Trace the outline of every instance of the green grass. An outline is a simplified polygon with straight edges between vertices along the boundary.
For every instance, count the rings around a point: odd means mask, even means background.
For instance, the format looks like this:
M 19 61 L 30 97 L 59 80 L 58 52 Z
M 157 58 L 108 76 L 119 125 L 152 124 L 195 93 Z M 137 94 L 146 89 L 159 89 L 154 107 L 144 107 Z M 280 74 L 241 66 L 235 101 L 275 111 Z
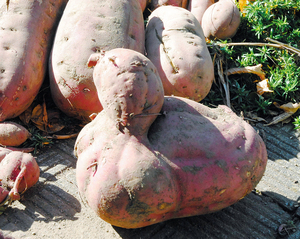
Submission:
M 213 41 L 212 44 L 216 44 L 225 43 L 225 46 L 219 47 L 218 54 L 222 54 L 224 72 L 228 68 L 251 66 L 261 64 L 264 71 L 269 82 L 270 88 L 274 92 L 261 95 L 257 95 L 255 80 L 259 80 L 259 77 L 253 74 L 243 74 L 229 75 L 228 82 L 230 90 L 230 98 L 232 107 L 237 113 L 242 112 L 256 112 L 262 117 L 270 117 L 270 111 L 280 111 L 272 104 L 275 102 L 282 104 L 290 102 L 294 103 L 300 101 L 300 58 L 297 53 L 284 49 L 268 46 L 274 41 L 267 40 L 270 38 L 300 50 L 300 0 L 258 0 L 246 7 L 244 16 L 241 13 L 241 23 L 238 32 L 232 39 L 225 41 Z M 214 84 L 210 93 L 204 101 L 205 104 L 209 104 L 216 105 L 225 103 L 220 95 L 220 85 Z M 227 43 L 239 43 L 244 43 L 248 42 L 255 43 L 265 43 L 264 46 L 243 45 L 239 46 L 228 46 Z M 294 122 L 296 128 L 300 129 L 300 118 L 295 113 Z M 211 46 L 210 49 L 213 56 L 216 51 Z M 218 73 L 214 72 L 217 79 Z

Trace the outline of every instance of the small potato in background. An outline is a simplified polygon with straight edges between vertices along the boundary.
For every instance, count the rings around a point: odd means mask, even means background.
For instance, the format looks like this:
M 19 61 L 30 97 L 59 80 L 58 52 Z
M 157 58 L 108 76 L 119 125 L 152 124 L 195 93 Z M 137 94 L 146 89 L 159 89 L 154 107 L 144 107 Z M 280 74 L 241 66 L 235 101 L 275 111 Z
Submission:
M 0 124 L 0 145 L 7 146 L 18 146 L 25 142 L 31 135 L 29 131 L 24 127 L 16 123 L 12 122 L 3 122 L 1 123 Z
M 211 5 L 209 8 L 207 8 L 203 15 L 202 20 L 201 26 L 202 26 L 205 37 L 209 39 L 214 39 L 216 38 L 224 40 L 233 37 L 236 33 L 240 24 L 241 19 L 240 18 L 240 14 L 239 10 L 235 4 L 235 2 L 231 0 L 221 0 Z

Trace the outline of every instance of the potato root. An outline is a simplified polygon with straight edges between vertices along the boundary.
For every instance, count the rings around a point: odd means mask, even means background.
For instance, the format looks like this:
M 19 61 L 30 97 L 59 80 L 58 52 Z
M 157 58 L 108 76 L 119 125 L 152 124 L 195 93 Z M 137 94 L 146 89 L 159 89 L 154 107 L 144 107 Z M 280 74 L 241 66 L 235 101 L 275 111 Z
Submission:
M 215 212 L 233 204 L 251 192 L 262 177 L 267 163 L 267 151 L 264 143 L 255 130 L 227 107 L 222 105 L 214 110 L 189 99 L 178 97 L 164 97 L 159 77 L 152 63 L 142 54 L 129 50 L 114 49 L 100 56 L 94 71 L 95 84 L 100 91 L 99 97 L 104 108 L 93 121 L 84 126 L 76 141 L 74 152 L 78 159 L 76 169 L 76 179 L 80 195 L 100 217 L 113 225 L 125 228 L 139 228 L 171 219 Z
M 144 53 L 144 22 L 142 10 L 140 4 L 137 0 L 92 0 L 83 2 L 79 0 L 70 0 L 67 5 L 58 27 L 57 30 L 50 60 L 50 84 L 52 96 L 55 103 L 63 112 L 72 117 L 75 117 L 83 121 L 90 121 L 89 115 L 100 112 L 102 107 L 99 101 L 94 83 L 92 77 L 93 69 L 88 68 L 87 63 L 89 56 L 93 53 L 104 51 L 119 47 L 124 48 L 129 48 Z
M 31 137 L 31 135 L 29 131 L 24 127 L 14 122 L 10 122 L 6 121 L 1 123 L 0 124 L 0 145 L 5 146 L 18 146 L 25 142 L 27 139 Z
M 156 67 L 158 71 L 164 87 L 165 95 L 171 95 L 185 97 L 197 101 L 204 99 L 209 92 L 214 78 L 214 72 L 212 60 L 206 44 L 202 29 L 200 24 L 190 11 L 179 7 L 171 6 L 162 6 L 151 12 L 146 28 L 146 41 L 145 45 L 147 57 L 151 60 Z
M 5 0 L 0 0 L 0 80 L 0 122 L 18 116 L 30 106 L 39 91 L 44 79 L 46 72 L 48 58 L 51 48 L 54 34 L 59 20 L 67 0 L 46 0 L 42 1 L 36 0 L 10 1 L 8 9 Z

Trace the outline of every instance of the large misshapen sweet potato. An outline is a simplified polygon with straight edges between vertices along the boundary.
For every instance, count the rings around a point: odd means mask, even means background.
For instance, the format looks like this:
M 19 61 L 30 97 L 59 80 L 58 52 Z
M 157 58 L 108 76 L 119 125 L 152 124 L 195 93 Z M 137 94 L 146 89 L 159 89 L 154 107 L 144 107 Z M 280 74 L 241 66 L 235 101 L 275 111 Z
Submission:
M 94 120 L 86 125 L 80 133 L 75 144 L 75 154 L 78 158 L 76 169 L 76 179 L 81 196 L 95 212 L 104 220 L 116 226 L 127 228 L 135 228 L 142 227 L 174 218 L 190 216 L 214 212 L 222 209 L 236 202 L 251 192 L 262 177 L 267 163 L 267 152 L 264 142 L 253 128 L 225 106 L 212 109 L 189 99 L 177 97 L 164 97 L 155 69 L 148 59 L 132 51 L 126 52 L 110 51 L 98 62 L 94 74 L 96 84 L 101 89 L 100 100 L 103 104 L 104 110 L 98 114 Z M 102 76 L 102 69 L 106 69 Z
M 214 77 L 214 72 L 212 60 L 206 44 L 202 29 L 200 24 L 190 11 L 179 7 L 169 6 L 161 6 L 152 12 L 146 27 L 146 44 L 145 44 L 147 56 L 153 63 L 156 67 L 158 71 L 164 87 L 165 94 L 186 97 L 196 101 L 202 100 L 209 93 Z
M 25 142 L 31 135 L 29 131 L 24 127 L 14 122 L 9 122 L 8 121 L 0 123 L 0 145 L 5 146 L 18 146 Z
M 51 49 L 53 38 L 57 24 L 67 0 L 46 0 L 40 1 L 36 0 L 10 1 L 8 8 L 5 0 L 0 0 L 0 122 L 17 116 L 28 108 L 36 96 L 42 84 L 46 72 L 48 57 Z
M 220 39 L 227 39 L 233 37 L 236 33 L 240 24 L 241 19 L 239 10 L 235 4 L 235 0 L 220 0 L 207 8 L 203 15 L 201 24 L 203 29 L 204 34 L 206 38 L 213 39 L 217 38 Z
M 50 60 L 50 83 L 53 100 L 62 111 L 70 116 L 78 118 L 84 121 L 89 121 L 89 115 L 101 111 L 102 107 L 99 101 L 94 83 L 92 77 L 93 69 L 88 68 L 87 63 L 88 59 L 91 54 L 116 48 L 129 48 L 144 53 L 144 21 L 142 11 L 140 4 L 137 0 L 92 0 L 83 2 L 79 0 L 70 0 L 67 5 L 57 30 Z

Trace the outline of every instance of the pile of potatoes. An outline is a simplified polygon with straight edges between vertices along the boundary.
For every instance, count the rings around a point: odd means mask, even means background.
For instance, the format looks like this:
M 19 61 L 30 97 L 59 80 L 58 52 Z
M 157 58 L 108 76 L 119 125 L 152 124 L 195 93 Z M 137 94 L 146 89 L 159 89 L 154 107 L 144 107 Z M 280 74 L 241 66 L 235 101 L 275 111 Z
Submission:
M 17 117 L 29 107 L 35 98 L 44 80 L 49 81 L 52 98 L 57 107 L 67 115 L 81 120 L 85 124 L 76 141 L 74 152 L 78 159 L 76 170 L 76 179 L 81 196 L 101 218 L 114 225 L 127 228 L 138 228 L 174 218 L 210 213 L 231 205 L 250 193 L 263 176 L 267 160 L 267 152 L 263 141 L 254 129 L 224 105 L 213 110 L 199 103 L 209 92 L 214 79 L 214 68 L 211 56 L 206 44 L 207 39 L 228 39 L 236 33 L 240 22 L 240 13 L 234 1 L 228 0 L 112 0 L 92 0 L 83 2 L 78 0 L 44 0 L 8 1 L 0 0 L 0 57 L 4 57 L 0 64 L 0 123 L 0 142 L 4 147 L 0 152 L 0 204 L 9 200 L 19 200 L 18 193 L 37 183 L 39 172 L 38 166 L 31 154 L 14 150 L 8 147 L 19 146 L 23 141 L 11 145 L 12 135 L 24 135 L 23 140 L 31 136 L 25 129 L 11 125 L 9 132 L 4 124 L 7 120 Z M 7 177 L 4 172 L 8 174 L 13 166 L 20 169 L 19 174 Z M 11 179 L 7 184 L 3 177 Z M 6 170 L 3 162 L 10 165 Z M 9 155 L 16 155 L 13 161 Z M 7 163 L 7 157 L 12 163 Z
M 83 4 L 80 0 L 62 0 L 56 1 L 46 0 L 41 3 L 35 0 L 19 2 L 0 0 L 0 49 L 1 53 L 0 70 L 0 122 L 17 117 L 28 108 L 37 95 L 44 80 L 50 78 L 50 83 L 52 98 L 59 109 L 70 116 L 88 122 L 91 114 L 102 110 L 92 78 L 93 69 L 87 67 L 87 60 L 91 54 L 116 48 L 125 48 L 132 49 L 144 54 L 152 60 L 159 71 L 163 82 L 166 95 L 177 95 L 199 101 L 203 99 L 209 91 L 214 75 L 210 56 L 205 43 L 205 38 L 216 38 L 225 39 L 233 36 L 237 31 L 240 21 L 239 11 L 235 4 L 232 0 L 222 0 L 215 2 L 211 0 L 127 0 L 117 1 L 93 0 Z M 146 28 L 144 21 L 148 22 Z

